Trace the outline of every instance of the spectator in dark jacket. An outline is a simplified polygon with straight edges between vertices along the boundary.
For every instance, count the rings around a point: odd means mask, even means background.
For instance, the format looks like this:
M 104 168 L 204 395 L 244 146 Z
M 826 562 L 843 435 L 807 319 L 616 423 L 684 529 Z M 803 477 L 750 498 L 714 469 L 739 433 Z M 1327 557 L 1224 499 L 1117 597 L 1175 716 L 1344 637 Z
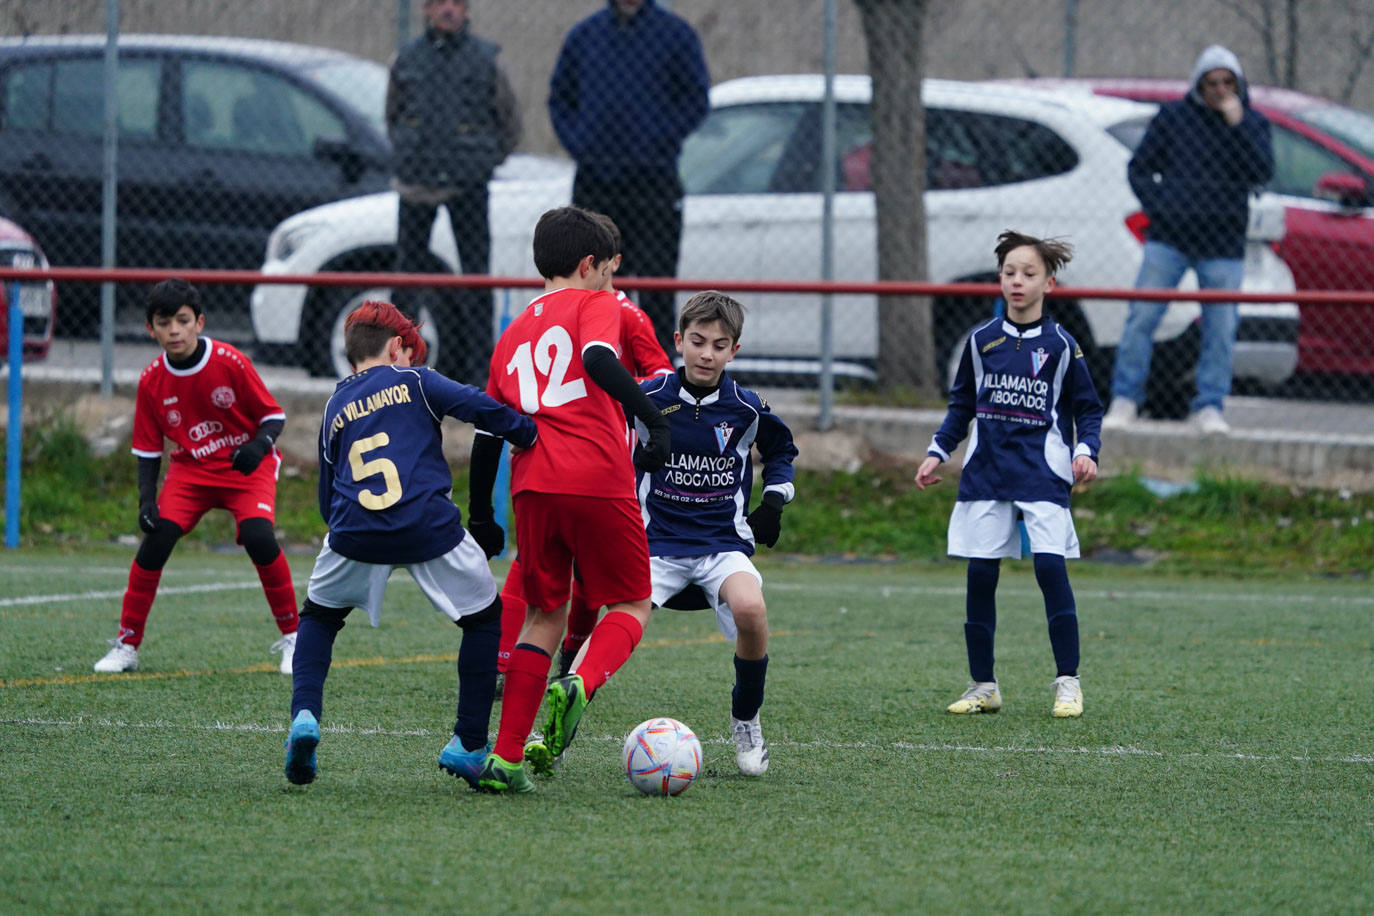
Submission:
M 1165 289 L 1177 286 L 1187 269 L 1194 269 L 1201 289 L 1238 289 L 1242 281 L 1248 221 L 1248 195 L 1271 178 L 1274 166 L 1269 122 L 1250 107 L 1245 79 L 1238 58 L 1226 48 L 1212 44 L 1201 53 L 1194 68 L 1186 97 L 1160 107 L 1128 165 L 1129 181 L 1150 222 L 1135 288 Z M 1203 305 L 1201 351 L 1196 373 L 1197 392 L 1190 406 L 1192 423 L 1207 435 L 1230 432 L 1221 410 L 1232 381 L 1232 357 L 1238 320 L 1234 303 L 1211 303 Z M 1155 330 L 1169 303 L 1155 301 L 1133 301 L 1117 353 L 1112 383 L 1112 403 L 1102 425 L 1107 429 L 1124 429 L 1133 422 L 1144 399 Z
M 686 21 L 649 0 L 608 0 L 607 7 L 576 24 L 566 37 L 550 81 L 549 113 L 559 139 L 577 164 L 572 203 L 609 216 L 623 231 L 623 275 L 672 276 L 676 273 L 682 225 L 682 189 L 676 166 L 684 139 L 702 122 L 708 110 L 709 77 L 698 36 Z M 672 353 L 673 293 L 642 293 L 639 304 L 650 317 L 664 349 Z
M 521 133 L 518 105 L 509 80 L 498 60 L 499 46 L 470 33 L 467 0 L 425 0 L 423 7 L 427 22 L 425 33 L 403 46 L 392 65 L 385 114 L 395 159 L 395 185 L 400 195 L 395 269 L 399 272 L 424 272 L 436 269 L 428 245 L 438 206 L 446 208 L 463 274 L 487 274 L 491 247 L 488 210 L 488 183 L 494 170 L 518 144 Z M 441 368 L 454 378 L 481 386 L 493 346 L 492 298 L 490 289 L 466 290 L 452 297 L 416 295 L 412 290 L 398 289 L 394 296 L 396 305 L 418 318 L 418 306 L 447 298 L 455 306 L 431 309 L 440 337 L 438 352 Z

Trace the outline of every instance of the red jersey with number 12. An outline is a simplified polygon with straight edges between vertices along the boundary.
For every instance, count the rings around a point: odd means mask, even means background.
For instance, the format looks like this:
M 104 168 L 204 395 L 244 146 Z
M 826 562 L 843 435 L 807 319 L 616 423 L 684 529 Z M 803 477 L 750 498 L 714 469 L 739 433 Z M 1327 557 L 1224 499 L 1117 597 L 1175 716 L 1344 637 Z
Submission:
M 508 327 L 495 346 L 489 373 L 488 394 L 499 401 L 534 418 L 540 437 L 535 447 L 515 454 L 511 461 L 512 493 L 530 491 L 611 498 L 634 496 L 634 476 L 624 407 L 587 376 L 582 358 L 587 345 L 604 344 L 620 356 L 621 308 L 613 292 L 559 288 L 535 299 Z
M 169 365 L 164 353 L 144 369 L 137 386 L 132 452 L 138 457 L 161 458 L 164 437 L 177 444 L 169 459 L 175 466 L 200 472 L 199 478 L 210 483 L 232 471 L 231 452 L 254 437 L 262 421 L 285 418 L 283 410 L 268 391 L 247 357 L 233 346 L 201 336 L 207 347 L 197 364 L 181 371 Z

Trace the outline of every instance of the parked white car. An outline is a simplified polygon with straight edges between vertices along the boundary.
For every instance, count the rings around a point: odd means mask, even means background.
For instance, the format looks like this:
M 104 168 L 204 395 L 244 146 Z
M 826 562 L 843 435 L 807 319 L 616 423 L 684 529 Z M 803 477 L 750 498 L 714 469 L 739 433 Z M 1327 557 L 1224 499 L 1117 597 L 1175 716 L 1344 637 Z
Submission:
M 1084 93 L 929 79 L 922 88 L 927 117 L 928 278 L 938 282 L 995 281 L 994 240 L 1004 228 L 1071 239 L 1078 253 L 1060 278 L 1062 286 L 1131 287 L 1141 258 L 1140 209 L 1126 181 L 1126 163 L 1156 106 Z M 711 114 L 685 145 L 681 165 L 686 196 L 679 276 L 718 279 L 816 280 L 820 274 L 821 222 L 820 123 L 823 80 L 818 75 L 746 77 L 713 87 Z M 275 274 L 390 268 L 396 227 L 396 195 L 386 192 L 320 206 L 284 221 L 271 236 L 263 271 Z M 876 279 L 876 208 L 868 177 L 870 79 L 864 75 L 836 79 L 838 172 L 835 200 L 835 279 L 857 281 Z M 532 276 L 531 236 L 538 214 L 571 198 L 572 165 L 564 161 L 515 156 L 491 184 L 492 274 Z M 737 373 L 814 376 L 819 367 L 819 295 L 741 293 L 749 312 Z M 253 293 L 254 328 L 261 342 L 299 346 L 314 371 L 341 370 L 341 333 L 301 335 L 301 328 L 335 328 L 363 293 L 263 285 Z M 1297 307 L 1282 304 L 1244 304 L 1234 366 L 1238 378 L 1274 385 L 1290 375 L 1296 361 Z M 878 339 L 876 299 L 871 296 L 834 296 L 836 375 L 871 380 Z M 1058 301 L 1051 309 L 1081 340 L 1103 385 L 1128 307 L 1123 300 Z M 1282 212 L 1257 203 L 1253 240 L 1247 253 L 1246 291 L 1293 291 L 1292 275 L 1270 248 L 1276 211 L 1281 234 Z M 1195 363 L 1197 303 L 1178 302 L 1169 310 L 1157 333 L 1157 366 Z M 938 297 L 934 303 L 937 355 L 946 361 L 968 329 L 992 312 L 993 301 Z M 431 247 L 438 269 L 459 270 L 447 222 L 438 219 Z M 533 297 L 527 290 L 496 295 L 493 319 Z

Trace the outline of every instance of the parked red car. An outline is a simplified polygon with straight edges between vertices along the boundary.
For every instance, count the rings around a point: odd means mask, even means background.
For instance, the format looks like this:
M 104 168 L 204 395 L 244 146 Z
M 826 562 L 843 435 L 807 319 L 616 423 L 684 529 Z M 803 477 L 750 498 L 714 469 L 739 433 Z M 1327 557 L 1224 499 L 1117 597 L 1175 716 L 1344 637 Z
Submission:
M 1250 85 L 1250 104 L 1271 121 L 1276 173 L 1267 190 L 1278 198 L 1285 210 L 1285 236 L 1274 246 L 1289 267 L 1298 290 L 1374 290 L 1374 115 L 1292 90 Z M 1301 305 L 1298 372 L 1374 375 L 1374 306 L 1339 304 Z M 1148 101 L 1167 101 L 1181 97 L 1188 88 L 1184 80 L 1131 78 L 1021 80 L 1016 82 L 1049 88 L 1082 85 L 1099 94 Z
M 0 361 L 4 358 L 8 345 L 10 297 L 16 289 L 23 320 L 23 353 L 26 358 L 45 358 L 51 345 L 56 316 L 57 300 L 54 284 L 50 281 L 0 281 Z M 0 265 L 21 268 L 45 268 L 49 266 L 46 256 L 31 235 L 14 222 L 0 216 Z

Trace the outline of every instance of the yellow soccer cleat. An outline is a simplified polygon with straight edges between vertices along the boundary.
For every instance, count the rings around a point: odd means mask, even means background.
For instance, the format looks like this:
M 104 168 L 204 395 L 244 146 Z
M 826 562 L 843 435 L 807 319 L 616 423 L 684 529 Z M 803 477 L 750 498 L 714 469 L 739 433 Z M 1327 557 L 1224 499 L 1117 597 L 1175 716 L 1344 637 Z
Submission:
M 1055 698 L 1051 715 L 1057 718 L 1072 718 L 1081 717 L 1083 710 L 1083 696 L 1078 676 L 1059 676 L 1052 682 Z
M 972 682 L 960 698 L 946 708 L 948 713 L 962 715 L 985 713 L 996 713 L 1002 707 L 1002 699 L 996 681 Z

